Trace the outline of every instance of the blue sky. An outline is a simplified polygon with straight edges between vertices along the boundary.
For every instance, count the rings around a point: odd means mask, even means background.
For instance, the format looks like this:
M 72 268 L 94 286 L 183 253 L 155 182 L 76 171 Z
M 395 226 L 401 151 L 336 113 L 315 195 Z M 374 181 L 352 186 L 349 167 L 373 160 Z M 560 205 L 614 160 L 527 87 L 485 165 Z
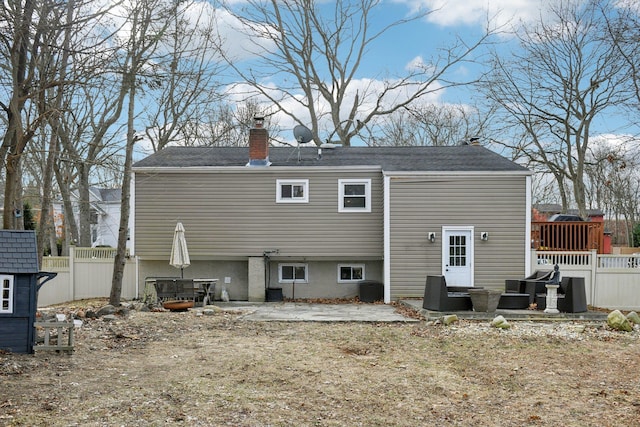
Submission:
M 374 8 L 372 27 L 377 28 L 408 16 L 420 10 L 433 11 L 424 18 L 390 30 L 373 44 L 360 69 L 358 76 L 363 81 L 355 83 L 363 85 L 403 73 L 406 67 L 417 60 L 428 64 L 431 57 L 438 54 L 438 49 L 450 47 L 457 37 L 472 43 L 479 38 L 488 24 L 508 30 L 523 23 L 528 24 L 545 18 L 545 7 L 549 4 L 558 4 L 559 0 L 383 0 Z M 228 42 L 229 51 L 239 52 L 250 44 L 242 34 L 227 30 L 234 25 L 232 17 L 218 13 L 218 28 Z M 426 101 L 434 103 L 466 103 L 477 94 L 467 87 L 440 91 L 428 97 Z M 467 80 L 472 78 L 475 71 L 473 65 L 463 64 L 452 69 L 449 77 L 458 80 Z M 613 119 L 607 118 L 596 121 L 599 131 L 604 133 L 625 132 Z M 283 136 L 297 124 L 283 114 L 276 119 L 283 130 Z M 240 102 L 245 98 L 245 88 L 237 88 L 229 93 L 230 100 Z M 202 15 L 203 11 L 211 3 L 200 3 L 196 15 Z M 230 3 L 235 7 L 246 6 L 245 0 L 234 0 Z M 511 39 L 506 34 L 495 39 L 507 44 Z M 278 75 L 273 75 L 271 83 L 276 87 Z M 333 8 L 333 1 L 325 0 L 326 7 Z M 290 109 L 300 108 L 292 103 Z

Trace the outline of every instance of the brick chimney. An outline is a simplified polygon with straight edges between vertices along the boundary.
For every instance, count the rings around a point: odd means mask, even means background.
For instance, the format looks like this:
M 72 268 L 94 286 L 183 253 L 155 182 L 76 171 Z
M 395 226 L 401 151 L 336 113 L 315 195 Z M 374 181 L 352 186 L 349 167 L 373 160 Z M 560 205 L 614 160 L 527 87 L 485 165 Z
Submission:
M 264 117 L 255 116 L 254 119 L 254 126 L 249 133 L 249 161 L 248 166 L 269 166 L 269 142 L 268 131 L 263 127 L 264 121 Z

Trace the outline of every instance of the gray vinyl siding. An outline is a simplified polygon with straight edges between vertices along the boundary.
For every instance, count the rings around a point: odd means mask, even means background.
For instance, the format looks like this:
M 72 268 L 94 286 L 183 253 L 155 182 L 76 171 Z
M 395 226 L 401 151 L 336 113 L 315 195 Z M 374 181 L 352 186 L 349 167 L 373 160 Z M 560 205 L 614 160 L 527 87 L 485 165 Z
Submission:
M 364 171 L 312 171 L 301 168 L 291 169 L 266 168 L 262 170 L 241 169 L 226 171 L 219 168 L 209 171 L 185 172 L 165 172 L 157 169 L 154 173 L 135 172 L 135 254 L 145 259 L 168 259 L 176 222 L 181 221 L 185 227 L 190 256 L 193 260 L 240 259 L 250 256 L 261 256 L 264 250 L 279 249 L 279 259 L 303 260 L 311 259 L 383 259 L 382 182 L 381 172 L 371 169 Z M 372 209 L 370 213 L 338 213 L 338 179 L 371 179 Z M 276 179 L 309 179 L 309 203 L 276 203 Z
M 426 274 L 442 274 L 442 226 L 474 226 L 474 285 L 502 289 L 506 278 L 520 277 L 524 273 L 526 229 L 526 178 L 523 174 L 517 176 L 495 175 L 390 177 L 390 195 L 389 226 L 391 299 L 406 297 L 423 297 Z M 437 242 L 429 243 L 427 237 L 429 232 L 437 232 Z M 489 232 L 489 241 L 479 240 L 482 231 Z

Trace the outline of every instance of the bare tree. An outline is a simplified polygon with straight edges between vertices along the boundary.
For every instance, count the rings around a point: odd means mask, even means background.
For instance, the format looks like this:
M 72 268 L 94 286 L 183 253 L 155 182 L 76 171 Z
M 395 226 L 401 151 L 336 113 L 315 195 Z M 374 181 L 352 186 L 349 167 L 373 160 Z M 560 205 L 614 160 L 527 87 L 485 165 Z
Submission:
M 122 186 L 121 215 L 118 236 L 118 244 L 115 258 L 111 290 L 109 299 L 111 304 L 116 306 L 120 304 L 122 285 L 122 281 L 126 256 L 126 245 L 129 225 L 131 172 L 134 144 L 141 139 L 135 129 L 137 91 L 148 81 L 153 81 L 154 76 L 148 67 L 154 57 L 155 52 L 167 29 L 171 8 L 161 0 L 144 0 L 126 5 L 127 17 L 130 29 L 123 40 L 121 61 L 120 65 L 123 78 L 122 88 L 128 102 L 127 111 L 125 158 Z
M 55 44 L 62 29 L 60 22 L 56 20 L 54 11 L 65 10 L 64 5 L 53 2 L 33 0 L 19 1 L 10 0 L 0 4 L 0 20 L 4 23 L 0 32 L 0 58 L 9 78 L 4 81 L 7 96 L 7 100 L 0 100 L 0 106 L 6 115 L 6 129 L 0 148 L 0 158 L 5 171 L 3 219 L 3 229 L 22 228 L 19 212 L 22 210 L 21 159 L 30 141 L 46 118 L 46 112 L 38 111 L 33 107 L 44 89 L 58 84 L 54 79 L 58 77 L 55 69 L 50 69 L 43 73 L 44 68 L 40 67 L 43 48 Z
M 633 94 L 635 102 L 631 106 L 633 115 L 637 117 L 640 107 L 640 35 L 637 30 L 640 25 L 640 9 L 637 3 L 631 0 L 616 2 L 616 8 L 608 8 L 606 3 L 601 7 L 607 20 L 607 35 L 613 42 L 622 62 L 628 67 L 631 78 L 628 81 L 630 89 Z
M 260 105 L 255 99 L 249 99 L 244 102 L 234 105 L 228 102 L 214 104 L 204 112 L 204 116 L 197 129 L 192 135 L 199 135 L 185 145 L 238 146 L 247 146 L 249 131 L 254 122 L 254 117 L 258 116 L 265 117 L 265 126 L 269 131 L 270 139 L 277 139 L 280 131 L 273 119 L 273 111 Z
M 473 59 L 471 55 L 481 44 L 488 43 L 489 32 L 470 45 L 460 39 L 427 64 L 417 64 L 404 75 L 385 79 L 379 87 L 372 82 L 359 89 L 355 89 L 358 74 L 364 57 L 369 54 L 373 44 L 394 28 L 424 17 L 427 13 L 420 13 L 376 28 L 373 23 L 374 13 L 381 0 L 338 0 L 332 4 L 313 0 L 271 1 L 249 0 L 241 12 L 229 10 L 242 24 L 253 42 L 252 53 L 258 59 L 247 64 L 228 53 L 227 60 L 242 79 L 242 84 L 247 84 L 299 124 L 310 125 L 316 145 L 323 142 L 320 136 L 324 121 L 328 120 L 332 135 L 336 135 L 340 143 L 346 146 L 372 122 L 407 106 L 429 94 L 467 82 L 455 82 L 447 79 L 447 73 L 452 67 Z M 291 102 L 305 111 L 304 117 L 287 106 Z M 273 74 L 280 77 L 276 87 L 267 83 Z
M 425 105 L 415 105 L 386 116 L 383 120 L 377 137 L 372 131 L 369 139 L 370 145 L 447 146 L 469 143 L 472 138 L 487 139 L 485 143 L 489 141 L 489 131 L 488 122 L 490 115 L 470 105 L 452 104 L 427 104 Z
M 224 70 L 225 66 L 219 51 L 220 44 L 216 34 L 214 10 L 205 3 L 189 2 L 175 2 L 172 7 L 164 37 L 159 41 L 157 57 L 153 61 L 153 79 L 141 96 L 150 99 L 141 121 L 146 123 L 146 137 L 155 152 L 172 142 L 176 142 L 187 145 L 191 143 L 202 143 L 197 137 L 199 129 L 202 125 L 202 118 L 220 102 L 220 75 Z M 198 18 L 194 21 L 190 20 L 194 14 Z
M 627 144 L 622 141 L 615 144 L 600 144 L 590 149 L 586 168 L 588 179 L 585 184 L 588 190 L 588 201 L 603 210 L 607 218 L 611 219 L 615 242 L 628 245 L 632 243 L 630 239 L 633 228 L 640 218 L 640 154 L 634 149 L 627 149 Z M 621 231 L 619 225 L 624 224 Z
M 629 74 L 610 38 L 606 36 L 604 17 L 597 1 L 591 1 L 586 4 L 562 3 L 551 10 L 554 19 L 526 28 L 518 35 L 519 49 L 507 59 L 497 52 L 493 56 L 493 71 L 484 86 L 484 91 L 490 99 L 499 105 L 504 113 L 504 121 L 521 129 L 527 137 L 527 143 L 518 147 L 531 164 L 541 164 L 554 176 L 560 192 L 564 209 L 568 208 L 572 198 L 582 216 L 586 216 L 585 165 L 594 120 L 604 113 L 628 102 L 631 97 L 627 85 Z

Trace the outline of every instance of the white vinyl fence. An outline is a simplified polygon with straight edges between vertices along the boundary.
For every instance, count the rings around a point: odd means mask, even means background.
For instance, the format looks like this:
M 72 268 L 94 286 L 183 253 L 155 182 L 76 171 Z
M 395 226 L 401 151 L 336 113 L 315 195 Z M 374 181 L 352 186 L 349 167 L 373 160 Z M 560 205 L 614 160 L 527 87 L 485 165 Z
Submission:
M 596 307 L 609 309 L 632 310 L 640 310 L 640 255 L 636 254 L 622 255 L 611 255 L 599 254 L 595 251 L 583 252 L 544 252 L 532 250 L 534 269 L 543 270 L 551 270 L 555 264 L 559 265 L 561 277 L 584 277 L 587 295 L 587 303 Z
M 57 276 L 52 280 L 44 284 L 38 293 L 38 306 L 42 307 L 69 301 L 90 298 L 109 297 L 111 290 L 114 258 L 116 250 L 111 248 L 83 248 L 71 247 L 69 257 L 44 257 L 40 271 L 56 272 Z M 122 283 L 122 291 L 121 295 L 123 299 L 132 299 L 137 297 L 136 276 L 136 260 L 132 258 L 126 260 Z

